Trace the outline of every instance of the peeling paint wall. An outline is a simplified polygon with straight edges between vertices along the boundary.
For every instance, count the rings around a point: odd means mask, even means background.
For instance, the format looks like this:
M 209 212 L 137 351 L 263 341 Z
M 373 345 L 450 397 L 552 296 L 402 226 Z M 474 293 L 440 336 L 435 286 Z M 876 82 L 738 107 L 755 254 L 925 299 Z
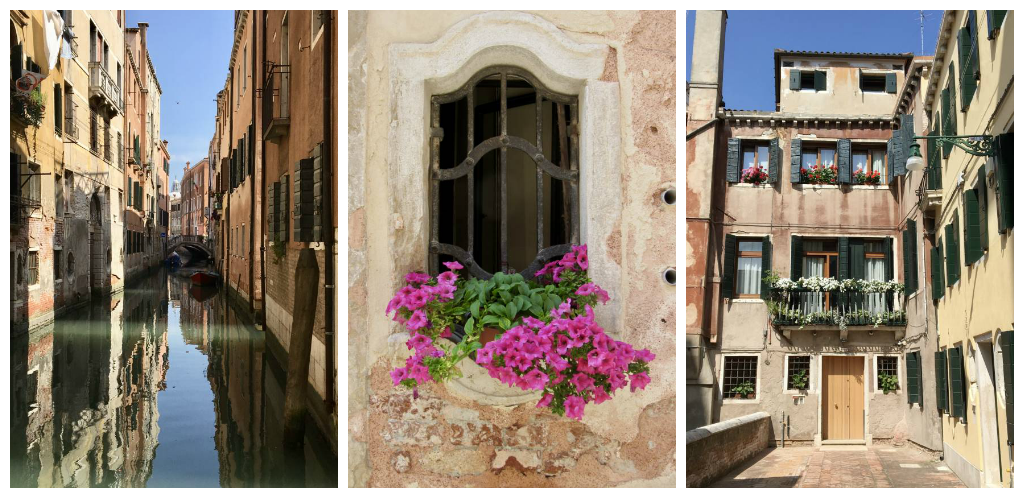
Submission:
M 779 84 L 779 112 L 810 114 L 837 114 L 882 115 L 891 113 L 896 103 L 897 93 L 889 93 L 882 91 L 864 91 L 861 87 L 861 75 L 865 71 L 869 74 L 895 73 L 897 79 L 895 88 L 902 88 L 904 83 L 907 59 L 903 58 L 882 59 L 876 57 L 860 59 L 844 59 L 840 60 L 796 57 L 783 57 L 779 60 L 784 64 L 792 63 L 793 67 L 780 67 L 776 77 Z M 790 71 L 803 69 L 825 71 L 827 82 L 825 91 L 803 90 L 791 90 L 789 85 Z
M 395 127 L 422 126 L 426 137 L 426 123 L 403 123 L 391 77 L 402 69 L 389 66 L 396 44 L 430 44 L 462 29 L 477 12 L 349 12 L 349 20 L 349 410 L 349 486 L 662 486 L 675 484 L 675 288 L 662 282 L 662 270 L 674 266 L 675 209 L 661 201 L 662 190 L 675 185 L 675 14 L 671 12 L 555 12 L 491 14 L 490 30 L 521 30 L 524 47 L 533 35 L 564 37 L 570 45 L 603 47 L 590 88 L 580 96 L 582 113 L 608 113 L 619 122 L 616 130 L 581 130 L 581 134 L 614 132 L 619 143 L 583 144 L 581 164 L 613 164 L 618 170 L 592 170 L 592 185 L 582 181 L 581 220 L 593 262 L 600 253 L 602 264 L 592 268 L 592 276 L 613 291 L 617 312 L 597 316 L 599 322 L 616 338 L 653 351 L 658 357 L 652 365 L 653 382 L 646 391 L 620 394 L 613 402 L 589 407 L 583 423 L 551 415 L 527 402 L 506 406 L 489 404 L 489 394 L 433 385 L 421 389 L 418 400 L 407 389 L 393 387 L 387 371 L 404 361 L 406 336 L 383 312 L 404 273 L 426 268 L 426 246 L 418 235 L 426 216 L 426 197 L 408 194 L 407 183 L 426 181 L 426 171 L 405 171 L 388 139 Z M 539 60 L 550 67 L 582 67 L 583 59 L 545 60 L 542 53 Z M 519 56 L 519 46 L 504 52 L 499 48 L 480 56 L 490 60 Z M 536 75 L 556 90 L 561 83 L 553 73 Z M 598 107 L 617 98 L 615 110 Z M 608 184 L 616 184 L 614 193 L 601 188 Z M 518 31 L 500 33 L 512 40 Z M 506 15 L 509 22 L 492 21 Z

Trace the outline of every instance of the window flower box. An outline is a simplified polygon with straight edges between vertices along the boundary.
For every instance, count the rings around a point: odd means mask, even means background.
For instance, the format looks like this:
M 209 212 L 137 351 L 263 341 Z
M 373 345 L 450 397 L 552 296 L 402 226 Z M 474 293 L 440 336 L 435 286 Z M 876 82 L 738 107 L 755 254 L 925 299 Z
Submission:
M 880 171 L 865 172 L 863 169 L 859 169 L 854 172 L 853 179 L 856 184 L 865 185 L 871 185 L 876 186 L 880 184 L 881 178 Z
M 838 173 L 837 166 L 814 165 L 810 168 L 801 168 L 801 182 L 806 184 L 819 185 L 832 185 L 837 184 Z
M 756 185 L 760 185 L 763 183 L 767 183 L 769 177 L 767 172 L 763 167 L 757 166 L 752 166 L 752 167 L 742 170 L 741 178 L 741 182 Z

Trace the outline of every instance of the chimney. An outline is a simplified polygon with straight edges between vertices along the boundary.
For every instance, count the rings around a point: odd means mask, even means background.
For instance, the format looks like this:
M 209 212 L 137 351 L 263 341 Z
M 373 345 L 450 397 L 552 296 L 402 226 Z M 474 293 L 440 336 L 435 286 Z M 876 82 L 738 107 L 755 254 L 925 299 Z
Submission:
M 727 14 L 722 10 L 706 11 L 697 10 L 695 14 L 693 51 L 691 59 L 691 76 L 688 89 L 687 120 L 694 121 L 707 121 L 713 119 L 721 101 L 721 86 L 723 70 L 724 42 Z
M 186 161 L 185 171 L 187 172 L 189 169 L 190 162 L 188 161 Z

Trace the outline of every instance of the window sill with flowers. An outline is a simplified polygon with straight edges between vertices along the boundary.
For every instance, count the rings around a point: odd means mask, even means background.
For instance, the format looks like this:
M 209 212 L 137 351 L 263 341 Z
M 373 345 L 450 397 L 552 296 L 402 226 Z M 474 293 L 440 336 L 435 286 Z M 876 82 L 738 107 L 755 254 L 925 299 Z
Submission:
M 460 279 L 458 272 L 464 268 L 459 262 L 444 262 L 449 270 L 433 277 L 422 273 L 409 273 L 405 278 L 407 285 L 398 290 L 385 311 L 412 333 L 406 345 L 413 353 L 404 364 L 390 372 L 394 385 L 413 389 L 413 397 L 418 397 L 417 387 L 428 382 L 443 383 L 462 376 L 456 364 L 468 357 L 487 370 L 490 377 L 511 387 L 538 392 L 542 397 L 535 407 L 545 408 L 557 415 L 582 420 L 585 406 L 613 400 L 613 395 L 627 385 L 632 393 L 651 382 L 648 365 L 656 356 L 647 349 L 636 350 L 630 344 L 612 339 L 595 320 L 593 307 L 608 302 L 610 295 L 589 279 L 586 245 L 575 247 L 560 260 L 550 262 L 536 273 L 537 280 L 527 281 L 520 275 L 495 274 L 490 280 Z
M 897 281 L 871 281 L 859 279 L 840 279 L 819 277 L 800 278 L 795 281 L 788 278 L 781 278 L 770 270 L 762 282 L 770 288 L 769 297 L 765 301 L 772 323 L 777 326 L 797 326 L 801 329 L 808 325 L 838 326 L 843 331 L 849 326 L 869 326 L 876 328 L 883 326 L 907 326 L 907 311 L 896 308 L 895 303 L 900 302 L 905 288 L 904 284 Z
M 800 171 L 801 173 L 801 183 L 813 185 L 836 185 L 838 182 L 838 170 L 837 166 L 833 165 L 828 166 L 824 165 L 814 165 L 810 168 L 802 167 Z

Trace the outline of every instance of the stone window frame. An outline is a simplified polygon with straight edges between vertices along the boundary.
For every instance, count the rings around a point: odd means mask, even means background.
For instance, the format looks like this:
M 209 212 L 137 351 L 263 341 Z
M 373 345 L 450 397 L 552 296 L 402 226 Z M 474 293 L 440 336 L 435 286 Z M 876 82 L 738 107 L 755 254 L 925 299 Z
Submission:
M 409 271 L 421 271 L 429 267 L 430 201 L 430 97 L 454 92 L 483 68 L 499 65 L 516 66 L 533 75 L 552 92 L 579 96 L 579 202 L 580 242 L 588 245 L 591 278 L 610 293 L 613 300 L 595 310 L 598 322 L 615 338 L 624 328 L 621 310 L 621 266 L 606 244 L 622 218 L 608 213 L 622 213 L 621 170 L 623 159 L 621 147 L 619 88 L 618 81 L 604 81 L 605 65 L 613 50 L 607 45 L 577 43 L 549 21 L 529 13 L 501 11 L 476 14 L 453 25 L 433 43 L 395 43 L 388 47 L 388 88 L 390 108 L 387 156 L 389 187 L 388 250 L 392 258 L 391 275 L 394 285 Z M 494 393 L 501 385 L 494 381 L 472 383 L 474 375 L 487 374 L 478 366 L 467 361 L 461 367 L 466 376 L 447 384 L 452 391 L 483 404 L 511 406 L 537 399 L 538 393 Z M 405 332 L 392 323 L 390 333 Z
M 903 360 L 899 354 L 883 353 L 879 353 L 872 356 L 872 374 L 871 393 L 883 393 L 884 391 L 878 387 L 878 358 L 887 357 L 895 358 L 897 362 L 896 369 L 898 382 L 898 386 L 895 392 L 902 394 L 905 390 L 905 377 L 904 373 L 905 368 Z
M 820 373 L 814 370 L 817 365 L 816 355 L 809 353 L 785 353 L 784 358 L 783 370 L 784 375 L 782 380 L 783 394 L 804 394 L 801 390 L 795 389 L 789 389 L 789 361 L 790 357 L 809 357 L 808 374 L 808 387 L 804 391 L 809 394 L 813 393 L 818 394 L 815 374 Z
M 744 399 L 728 398 L 724 396 L 724 382 L 718 382 L 718 394 L 723 404 L 758 404 L 762 402 L 761 391 L 761 380 L 763 369 L 761 351 L 750 352 L 736 351 L 737 352 L 720 353 L 720 360 L 716 368 L 716 374 L 718 379 L 724 380 L 724 375 L 725 359 L 728 357 L 736 357 L 740 356 L 757 358 L 757 364 L 755 376 L 755 388 L 754 392 L 755 396 L 753 399 Z

